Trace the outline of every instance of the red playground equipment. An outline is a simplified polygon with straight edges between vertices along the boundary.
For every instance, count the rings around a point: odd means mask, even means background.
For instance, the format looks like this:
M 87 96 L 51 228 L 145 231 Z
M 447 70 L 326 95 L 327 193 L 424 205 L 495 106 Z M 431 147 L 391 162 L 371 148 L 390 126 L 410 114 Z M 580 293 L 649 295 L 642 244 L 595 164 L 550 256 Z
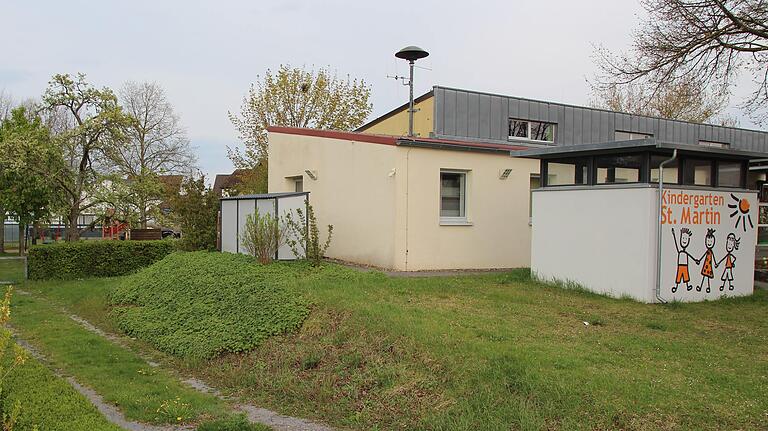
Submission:
M 108 215 L 104 219 L 102 226 L 102 239 L 120 239 L 120 233 L 128 229 L 129 225 L 128 223 L 117 220 Z M 110 211 L 113 213 L 115 211 Z

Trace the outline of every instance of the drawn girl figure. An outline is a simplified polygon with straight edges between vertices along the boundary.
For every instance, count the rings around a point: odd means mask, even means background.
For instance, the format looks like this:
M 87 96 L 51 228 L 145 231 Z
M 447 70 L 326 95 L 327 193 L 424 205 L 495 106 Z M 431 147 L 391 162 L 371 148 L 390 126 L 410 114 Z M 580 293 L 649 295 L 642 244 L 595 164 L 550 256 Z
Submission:
M 725 268 L 721 277 L 723 283 L 720 287 L 720 291 L 723 291 L 727 281 L 729 290 L 734 290 L 733 281 L 733 269 L 735 266 L 736 259 L 732 252 L 739 249 L 740 238 L 737 239 L 733 233 L 729 233 L 726 240 L 726 250 L 727 254 L 715 265 L 718 266 L 724 259 L 725 263 Z
M 711 289 L 710 282 L 714 277 L 714 268 L 717 264 L 714 255 L 713 250 L 715 243 L 715 237 L 714 235 L 715 229 L 709 228 L 705 237 L 705 242 L 706 250 L 701 258 L 697 259 L 697 261 L 704 260 L 701 270 L 702 279 L 700 284 L 696 289 L 697 291 L 701 292 L 705 279 L 707 284 L 706 293 L 710 293 Z

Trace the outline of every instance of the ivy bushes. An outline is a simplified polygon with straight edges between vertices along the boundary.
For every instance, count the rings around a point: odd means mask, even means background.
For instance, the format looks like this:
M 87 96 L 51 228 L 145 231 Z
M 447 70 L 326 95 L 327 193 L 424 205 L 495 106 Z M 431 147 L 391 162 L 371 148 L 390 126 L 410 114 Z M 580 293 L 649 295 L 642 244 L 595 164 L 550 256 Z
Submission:
M 140 268 L 148 266 L 163 258 L 175 249 L 175 244 L 172 240 L 154 241 L 130 241 L 93 240 L 34 246 L 30 248 L 28 256 L 28 278 L 33 279 L 71 279 L 91 277 L 107 277 L 123 275 L 133 272 Z
M 110 294 L 112 314 L 121 330 L 131 336 L 147 341 L 162 351 L 187 359 L 208 359 L 225 352 L 243 352 L 254 348 L 270 336 L 288 333 L 298 329 L 309 314 L 308 304 L 291 287 L 302 271 L 306 270 L 306 265 L 279 262 L 268 265 L 259 265 L 250 256 L 213 252 L 178 252 L 122 280 Z

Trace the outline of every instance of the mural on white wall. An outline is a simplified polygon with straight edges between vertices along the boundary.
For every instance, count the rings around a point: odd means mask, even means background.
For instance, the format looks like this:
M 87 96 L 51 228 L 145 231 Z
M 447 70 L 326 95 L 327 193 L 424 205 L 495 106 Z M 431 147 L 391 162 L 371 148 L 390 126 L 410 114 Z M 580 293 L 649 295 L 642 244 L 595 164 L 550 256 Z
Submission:
M 753 290 L 754 262 L 756 234 L 753 220 L 757 217 L 757 194 L 750 192 L 720 192 L 704 190 L 667 189 L 662 196 L 662 280 L 662 296 L 670 300 L 690 301 L 751 294 Z

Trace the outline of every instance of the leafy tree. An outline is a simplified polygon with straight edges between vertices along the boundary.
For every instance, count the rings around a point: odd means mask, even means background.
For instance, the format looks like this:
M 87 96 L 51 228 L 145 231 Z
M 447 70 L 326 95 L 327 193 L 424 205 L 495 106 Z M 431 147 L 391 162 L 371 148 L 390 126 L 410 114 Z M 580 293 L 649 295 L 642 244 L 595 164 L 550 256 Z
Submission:
M 48 129 L 43 125 L 39 116 L 33 116 L 22 106 L 12 110 L 10 118 L 3 121 L 0 130 L 0 206 L 18 217 L 20 229 L 49 215 L 51 201 L 54 196 L 49 176 L 37 168 L 41 166 L 55 168 L 63 165 L 60 154 L 51 144 Z M 19 253 L 24 253 L 23 234 L 20 238 Z
M 617 56 L 604 49 L 598 49 L 598 61 L 602 70 L 601 83 L 605 85 L 624 85 L 634 82 L 643 82 L 652 89 L 648 94 L 650 98 L 681 83 L 696 82 L 697 87 L 711 89 L 714 94 L 727 94 L 741 73 L 747 72 L 752 74 L 755 85 L 754 92 L 743 106 L 756 121 L 765 121 L 768 104 L 768 2 L 760 0 L 641 0 L 648 14 L 648 18 L 636 32 L 631 54 Z
M 215 250 L 217 245 L 217 229 L 219 205 L 219 200 L 213 190 L 205 185 L 205 177 L 201 176 L 197 178 L 189 177 L 182 182 L 181 191 L 170 197 L 172 212 L 171 216 L 181 228 L 182 235 L 181 248 L 188 251 L 197 250 Z
M 722 115 L 728 101 L 728 94 L 714 94 L 694 81 L 688 81 L 677 85 L 666 85 L 659 89 L 656 94 L 652 95 L 653 89 L 639 83 L 632 83 L 625 85 L 594 86 L 593 90 L 596 98 L 591 105 L 614 111 L 701 123 L 729 123 L 734 120 Z
M 196 161 L 189 140 L 162 87 L 155 83 L 141 83 L 127 82 L 120 91 L 120 103 L 126 114 L 130 115 L 131 120 L 126 130 L 127 144 L 114 147 L 110 155 L 116 166 L 118 173 L 126 179 L 126 189 L 120 195 L 123 203 L 136 212 L 136 223 L 142 228 L 146 228 L 152 212 L 161 201 L 164 188 L 158 176 L 189 173 Z
M 58 171 L 48 171 L 50 178 L 55 184 L 67 222 L 66 240 L 78 240 L 81 232 L 77 222 L 81 213 L 99 204 L 96 196 L 98 188 L 102 186 L 106 176 L 112 169 L 109 156 L 115 153 L 117 148 L 125 144 L 126 137 L 125 130 L 131 123 L 131 118 L 122 111 L 113 92 L 107 88 L 97 89 L 87 82 L 84 74 L 79 74 L 75 77 L 65 74 L 58 74 L 53 76 L 43 97 L 43 106 L 49 113 L 65 117 L 57 123 L 61 129 L 55 136 L 55 141 L 59 146 L 65 161 L 63 168 Z
M 3 90 L 0 90 L 0 124 L 10 116 L 10 112 L 13 105 L 13 101 L 10 95 Z M 3 206 L 1 201 L 0 204 L 0 253 L 5 253 L 5 222 L 7 217 L 6 212 L 7 211 Z
M 245 146 L 244 151 L 228 148 L 228 156 L 238 168 L 252 169 L 253 173 L 246 178 L 246 185 L 241 192 L 265 192 L 268 154 L 267 126 L 280 126 L 340 130 L 352 130 L 363 124 L 372 109 L 370 101 L 370 86 L 362 80 L 338 77 L 323 69 L 309 71 L 282 65 L 274 74 L 270 69 L 253 84 L 244 98 L 240 114 L 228 114 Z

